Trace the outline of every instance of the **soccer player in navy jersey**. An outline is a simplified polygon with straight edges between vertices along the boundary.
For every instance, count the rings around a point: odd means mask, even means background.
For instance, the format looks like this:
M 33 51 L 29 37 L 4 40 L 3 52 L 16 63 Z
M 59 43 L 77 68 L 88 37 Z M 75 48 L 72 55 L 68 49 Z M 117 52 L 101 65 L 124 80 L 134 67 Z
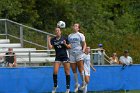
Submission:
M 59 68 L 61 64 L 62 63 L 64 67 L 66 78 L 66 86 L 67 90 L 66 88 L 66 93 L 69 93 L 70 89 L 70 65 L 69 60 L 68 53 L 67 49 L 71 48 L 71 46 L 68 41 L 67 38 L 63 37 L 61 34 L 61 29 L 57 27 L 56 29 L 55 27 L 55 32 L 56 36 L 54 38 L 50 38 L 49 36 L 48 41 L 49 49 L 54 48 L 56 53 L 55 61 L 53 65 L 54 66 L 53 73 L 53 78 L 54 86 L 52 92 L 53 93 L 55 93 L 58 85 L 57 84 L 57 76 Z

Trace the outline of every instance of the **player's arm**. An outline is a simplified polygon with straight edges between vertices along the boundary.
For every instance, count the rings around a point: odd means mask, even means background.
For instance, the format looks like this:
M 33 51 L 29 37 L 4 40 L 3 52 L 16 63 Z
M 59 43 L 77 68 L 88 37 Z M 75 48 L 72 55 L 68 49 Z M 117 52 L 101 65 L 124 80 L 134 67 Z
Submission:
M 65 38 L 65 40 L 63 42 L 65 46 L 69 49 L 71 48 L 71 44 L 69 43 L 68 38 Z
M 90 62 L 90 66 L 95 72 L 96 70 Z
M 68 49 L 71 48 L 71 44 L 67 43 L 67 41 L 66 40 L 62 41 L 64 42 L 64 44 Z
M 51 43 L 51 37 L 49 35 L 47 40 L 48 44 L 48 48 L 51 49 L 53 48 L 53 45 Z
M 84 53 L 87 46 L 84 34 L 80 34 L 82 45 L 82 50 Z
M 87 46 L 85 38 L 86 37 L 82 34 L 80 34 L 82 46 L 82 50 L 84 53 Z
M 82 41 L 82 46 L 83 48 L 82 50 L 84 53 L 86 48 L 87 44 L 86 46 L 86 41 Z

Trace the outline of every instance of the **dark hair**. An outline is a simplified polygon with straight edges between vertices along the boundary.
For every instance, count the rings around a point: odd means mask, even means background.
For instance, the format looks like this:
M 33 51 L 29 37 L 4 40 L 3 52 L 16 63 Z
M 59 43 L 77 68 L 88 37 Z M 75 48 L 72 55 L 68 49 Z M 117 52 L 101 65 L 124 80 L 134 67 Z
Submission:
M 81 27 L 79 23 L 77 23 L 79 28 L 79 31 Z
M 124 53 L 129 53 L 128 50 L 125 50 Z

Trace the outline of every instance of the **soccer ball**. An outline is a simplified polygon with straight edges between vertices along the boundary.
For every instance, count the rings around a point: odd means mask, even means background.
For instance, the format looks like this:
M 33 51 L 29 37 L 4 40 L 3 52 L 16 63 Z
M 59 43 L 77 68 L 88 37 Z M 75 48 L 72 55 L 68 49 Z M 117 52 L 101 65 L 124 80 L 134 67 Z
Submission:
M 57 23 L 57 27 L 61 28 L 65 28 L 66 26 L 66 25 L 64 21 L 60 21 Z

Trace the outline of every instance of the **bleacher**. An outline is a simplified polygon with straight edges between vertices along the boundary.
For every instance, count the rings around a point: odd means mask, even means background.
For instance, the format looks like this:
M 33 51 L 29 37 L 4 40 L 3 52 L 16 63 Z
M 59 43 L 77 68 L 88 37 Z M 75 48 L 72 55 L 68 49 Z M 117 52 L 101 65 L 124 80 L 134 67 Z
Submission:
M 50 54 L 48 53 L 51 53 L 44 50 L 36 50 L 36 48 L 22 48 L 20 43 L 10 43 L 10 40 L 8 39 L 0 39 L 0 56 L 4 56 L 7 51 L 8 53 L 8 48 L 13 48 L 13 52 L 14 51 L 16 55 L 17 61 L 18 66 L 29 66 L 27 65 L 33 66 L 31 65 L 36 66 L 38 66 L 42 63 L 53 62 L 55 58 L 54 57 L 50 57 Z
M 8 19 L 0 19 L 0 56 L 4 56 L 7 51 L 8 53 L 8 48 L 13 48 L 13 50 L 15 53 L 17 58 L 17 62 L 18 66 L 40 66 L 40 64 L 45 63 L 52 62 L 56 59 L 55 58 L 54 50 L 46 50 L 48 49 L 47 44 L 47 35 L 54 36 L 53 34 L 37 29 L 24 25 Z M 4 60 L 3 58 L 2 60 Z
M 13 21 L 8 19 L 0 19 L 0 55 L 4 55 L 8 50 L 8 48 L 12 47 L 14 52 L 16 53 L 17 58 L 17 62 L 19 66 L 31 66 L 33 65 L 38 66 L 43 63 L 43 64 L 49 62 L 53 62 L 55 60 L 54 51 L 47 50 L 48 48 L 48 42 L 47 44 L 48 35 L 53 37 L 54 35 L 50 33 L 27 26 Z M 98 53 L 94 53 L 95 49 L 91 50 L 91 58 L 93 58 L 93 55 Z M 93 62 L 93 59 L 90 60 Z

